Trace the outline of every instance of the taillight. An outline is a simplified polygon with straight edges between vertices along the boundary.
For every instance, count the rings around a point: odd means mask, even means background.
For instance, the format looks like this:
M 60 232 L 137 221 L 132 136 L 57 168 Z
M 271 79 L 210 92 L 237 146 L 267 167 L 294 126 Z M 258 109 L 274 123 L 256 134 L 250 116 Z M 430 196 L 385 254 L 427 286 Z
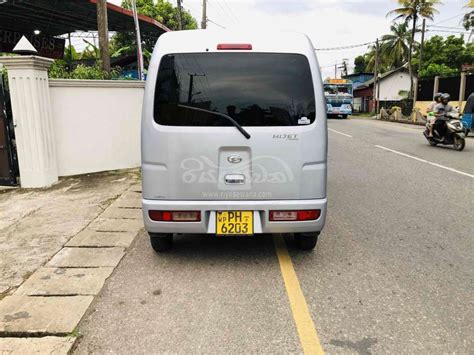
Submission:
M 269 221 L 300 221 L 317 220 L 321 214 L 321 210 L 289 210 L 285 211 L 270 211 L 269 216 Z
M 252 50 L 252 45 L 250 44 L 239 43 L 236 43 L 232 44 L 218 44 L 217 46 L 217 50 Z
M 150 210 L 148 213 L 151 220 L 155 221 L 168 222 L 197 222 L 201 221 L 201 215 L 200 211 L 164 211 Z

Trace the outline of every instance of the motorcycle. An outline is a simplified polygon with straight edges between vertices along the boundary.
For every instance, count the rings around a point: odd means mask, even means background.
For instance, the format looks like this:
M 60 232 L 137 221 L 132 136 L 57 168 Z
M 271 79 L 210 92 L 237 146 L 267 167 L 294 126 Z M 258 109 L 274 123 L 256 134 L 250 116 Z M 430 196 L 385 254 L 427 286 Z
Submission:
M 447 121 L 445 121 L 446 127 L 444 137 L 440 137 L 436 131 L 437 130 L 433 130 L 433 135 L 431 138 L 429 135 L 429 129 L 431 123 L 427 122 L 426 129 L 423 133 L 425 137 L 428 141 L 431 146 L 435 146 L 439 144 L 446 145 L 453 145 L 454 149 L 458 151 L 462 151 L 465 146 L 465 137 L 464 128 L 462 123 L 460 119 L 460 115 L 457 111 L 453 110 L 453 111 L 446 113 Z

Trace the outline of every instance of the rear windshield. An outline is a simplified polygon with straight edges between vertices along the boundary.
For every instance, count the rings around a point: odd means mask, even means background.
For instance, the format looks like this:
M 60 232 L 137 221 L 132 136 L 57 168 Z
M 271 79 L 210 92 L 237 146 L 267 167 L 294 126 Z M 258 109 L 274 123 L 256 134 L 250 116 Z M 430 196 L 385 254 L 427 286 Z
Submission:
M 215 114 L 193 110 L 182 106 L 190 106 L 225 114 L 231 117 L 242 126 L 288 126 L 312 123 L 315 119 L 315 97 L 309 62 L 305 56 L 296 54 L 250 53 L 230 53 L 204 53 L 170 54 L 163 57 L 160 64 L 155 94 L 154 118 L 158 124 L 176 126 L 228 126 L 232 125 L 227 119 Z

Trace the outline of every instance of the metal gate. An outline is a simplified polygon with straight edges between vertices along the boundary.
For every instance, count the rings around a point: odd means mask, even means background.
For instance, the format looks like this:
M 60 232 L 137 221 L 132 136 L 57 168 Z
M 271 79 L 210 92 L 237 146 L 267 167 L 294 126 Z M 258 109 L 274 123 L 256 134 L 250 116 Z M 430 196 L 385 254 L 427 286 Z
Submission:
M 0 71 L 0 185 L 12 186 L 17 185 L 17 178 L 19 174 L 18 163 L 16 151 L 13 125 L 9 93 L 3 77 Z

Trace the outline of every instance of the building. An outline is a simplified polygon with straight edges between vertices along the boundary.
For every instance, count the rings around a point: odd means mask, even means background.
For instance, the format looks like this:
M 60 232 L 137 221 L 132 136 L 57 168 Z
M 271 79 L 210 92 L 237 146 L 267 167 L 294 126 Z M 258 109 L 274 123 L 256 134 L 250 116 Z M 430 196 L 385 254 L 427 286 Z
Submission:
M 363 72 L 365 73 L 355 73 L 344 76 L 342 77 L 345 79 L 351 80 L 353 84 L 353 88 L 355 89 L 357 88 L 374 77 L 374 73 L 369 73 Z
M 411 84 L 408 70 L 404 67 L 399 68 L 385 73 L 379 76 L 379 95 L 380 107 L 390 108 L 389 107 L 399 105 L 401 100 L 407 97 Z M 374 91 L 374 77 L 354 89 L 354 111 L 363 112 L 371 112 L 375 110 Z

